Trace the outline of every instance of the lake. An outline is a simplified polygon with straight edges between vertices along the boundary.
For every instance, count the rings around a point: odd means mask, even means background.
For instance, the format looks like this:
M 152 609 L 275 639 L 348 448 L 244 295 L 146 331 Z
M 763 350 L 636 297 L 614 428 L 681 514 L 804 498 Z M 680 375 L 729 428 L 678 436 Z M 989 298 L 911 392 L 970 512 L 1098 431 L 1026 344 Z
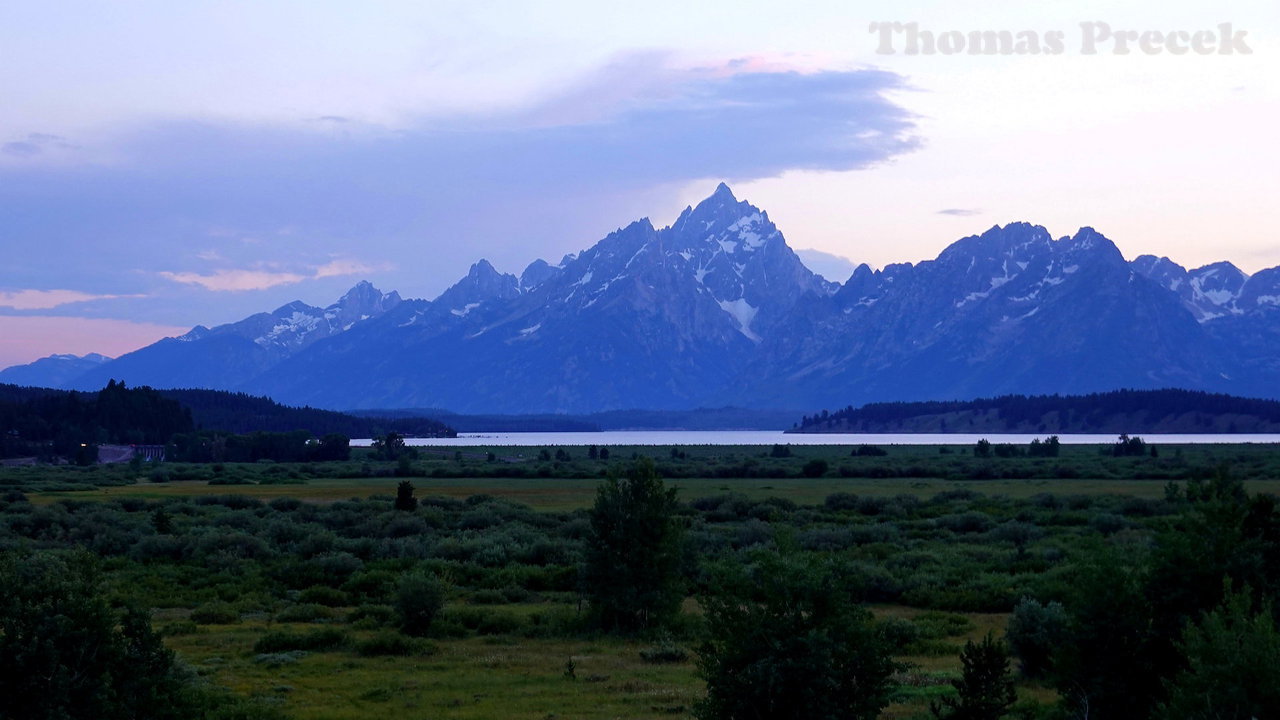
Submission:
M 495 446 L 684 445 L 771 445 L 775 444 L 816 445 L 971 445 L 984 438 L 994 443 L 1028 444 L 1034 438 L 1044 439 L 1047 434 L 909 434 L 786 434 L 781 431 L 756 431 L 736 430 L 716 431 L 637 430 L 593 432 L 462 433 L 456 438 L 408 438 L 406 444 L 412 446 Z M 1280 434 L 1140 434 L 1144 441 L 1155 444 L 1280 444 Z M 1117 442 L 1115 434 L 1058 434 L 1062 444 L 1103 444 Z M 371 445 L 370 439 L 355 439 L 350 443 L 358 448 Z

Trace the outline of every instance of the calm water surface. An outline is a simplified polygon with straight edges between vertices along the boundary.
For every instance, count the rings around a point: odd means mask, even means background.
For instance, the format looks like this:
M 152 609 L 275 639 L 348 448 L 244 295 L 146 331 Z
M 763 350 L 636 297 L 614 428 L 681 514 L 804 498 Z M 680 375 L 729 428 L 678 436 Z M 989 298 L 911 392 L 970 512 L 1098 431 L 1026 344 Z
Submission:
M 414 446 L 533 446 L 558 445 L 571 446 L 610 445 L 770 445 L 777 443 L 799 445 L 971 445 L 984 438 L 994 443 L 1028 444 L 1034 438 L 1045 438 L 1045 434 L 786 434 L 781 431 L 723 431 L 637 430 L 632 431 L 577 432 L 471 433 L 460 434 L 457 438 L 410 438 L 405 443 Z M 1139 434 L 1146 442 L 1158 444 L 1280 443 L 1280 434 Z M 1062 444 L 1091 444 L 1114 443 L 1118 437 L 1113 434 L 1059 434 Z M 370 439 L 352 440 L 352 446 L 369 446 Z

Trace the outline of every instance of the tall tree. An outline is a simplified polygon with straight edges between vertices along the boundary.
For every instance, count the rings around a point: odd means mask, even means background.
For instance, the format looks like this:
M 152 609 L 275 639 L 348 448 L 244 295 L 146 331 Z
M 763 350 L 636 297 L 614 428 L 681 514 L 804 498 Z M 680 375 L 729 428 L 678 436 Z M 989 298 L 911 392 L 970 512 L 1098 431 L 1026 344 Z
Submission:
M 595 620 L 608 631 L 634 632 L 663 625 L 676 615 L 685 593 L 679 570 L 682 529 L 676 516 L 677 504 L 675 488 L 667 488 L 659 476 L 651 459 L 641 458 L 620 478 L 615 472 L 598 487 L 596 499 L 590 514 L 591 528 L 582 578 Z
M 1199 623 L 1187 628 L 1178 648 L 1186 660 L 1186 668 L 1165 684 L 1169 699 L 1156 712 L 1157 717 L 1214 720 L 1248 720 L 1252 718 L 1280 717 L 1280 635 L 1269 607 L 1265 606 L 1255 613 L 1249 592 L 1233 593 L 1229 591 L 1222 604 Z
M 999 720 L 1004 717 L 1016 699 L 1014 680 L 1010 672 L 1010 654 L 1005 642 L 996 640 L 989 632 L 979 644 L 968 640 L 961 653 L 962 677 L 951 682 L 957 693 L 956 697 L 943 697 L 939 703 L 932 704 L 930 710 L 934 717 L 943 720 Z
M 411 512 L 417 509 L 418 501 L 414 495 L 415 489 L 412 483 L 407 480 L 403 480 L 398 484 L 396 497 L 394 503 L 395 509 L 399 511 Z

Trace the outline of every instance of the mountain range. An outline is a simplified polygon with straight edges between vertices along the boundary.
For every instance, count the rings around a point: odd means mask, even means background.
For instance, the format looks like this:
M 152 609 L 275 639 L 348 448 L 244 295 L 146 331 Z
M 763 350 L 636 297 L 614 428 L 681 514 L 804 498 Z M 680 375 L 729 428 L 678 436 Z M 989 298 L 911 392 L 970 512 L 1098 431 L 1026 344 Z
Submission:
M 954 242 L 934 260 L 873 269 L 861 264 L 844 283 L 831 282 L 807 269 L 765 212 L 739 199 L 722 183 L 712 195 L 662 229 L 643 218 L 612 233 L 590 248 L 554 264 L 537 259 L 518 276 L 499 272 L 484 259 L 434 301 L 405 299 L 362 282 L 327 309 L 296 303 L 213 329 L 202 327 L 75 373 L 33 383 L 40 362 L 0 372 L 0 383 L 20 372 L 27 383 L 77 389 L 100 389 L 111 377 L 135 385 L 227 389 L 269 396 L 283 403 L 340 409 L 434 407 L 469 413 L 588 413 L 619 409 L 681 410 L 700 407 L 817 408 L 881 401 L 952 400 L 1009 394 L 1077 394 L 1120 389 L 1183 388 L 1257 397 L 1280 397 L 1280 267 L 1247 275 L 1226 261 L 1189 271 L 1166 258 L 1143 256 L 1128 262 L 1111 241 L 1090 227 L 1056 240 L 1044 227 L 1015 222 Z

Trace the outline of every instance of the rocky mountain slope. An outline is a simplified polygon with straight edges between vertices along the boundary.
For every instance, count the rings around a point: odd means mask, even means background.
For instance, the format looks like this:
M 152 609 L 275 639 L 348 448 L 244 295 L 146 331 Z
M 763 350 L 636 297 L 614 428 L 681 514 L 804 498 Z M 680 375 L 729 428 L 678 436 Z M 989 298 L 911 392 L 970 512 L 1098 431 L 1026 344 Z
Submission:
M 479 260 L 465 277 L 434 300 L 405 300 L 362 282 L 336 304 L 322 310 L 297 303 L 232 324 L 168 339 L 82 373 L 63 387 L 100 388 L 110 377 L 160 387 L 210 387 L 268 395 L 282 402 L 336 408 L 436 407 L 471 413 L 585 413 L 628 408 L 671 410 L 732 405 L 761 408 L 841 406 L 876 401 L 962 399 L 1005 394 L 1076 394 L 1124 388 L 1183 388 L 1267 397 L 1280 395 L 1280 268 L 1247 275 L 1226 262 L 1188 271 L 1165 258 L 1143 256 L 1128 263 L 1111 241 L 1090 227 L 1056 240 L 1042 227 L 1018 222 L 956 241 L 934 260 L 873 270 L 863 264 L 842 284 L 828 282 L 805 267 L 765 212 L 739 199 L 722 183 L 712 195 L 661 229 L 645 218 L 613 232 L 591 248 L 553 264 L 538 259 L 516 277 Z

